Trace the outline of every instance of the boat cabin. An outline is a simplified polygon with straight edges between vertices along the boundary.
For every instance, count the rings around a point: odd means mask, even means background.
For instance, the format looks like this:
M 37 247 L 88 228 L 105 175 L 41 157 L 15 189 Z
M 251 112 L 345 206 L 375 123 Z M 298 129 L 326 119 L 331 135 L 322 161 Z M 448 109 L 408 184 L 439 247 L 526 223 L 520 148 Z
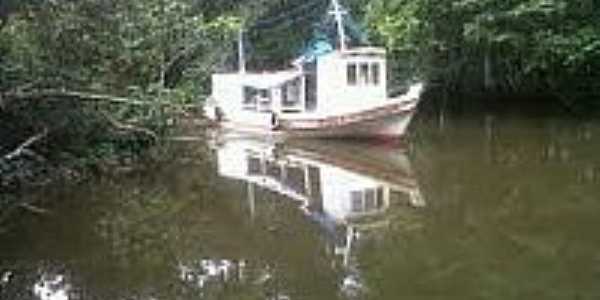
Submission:
M 335 51 L 320 57 L 316 58 L 316 97 L 317 101 L 316 110 L 319 114 L 324 116 L 355 112 L 384 104 L 387 99 L 387 78 L 386 51 L 380 48 L 366 47 L 364 48 L 354 48 L 343 51 Z
M 261 125 L 269 124 L 271 120 L 271 113 L 292 112 L 301 112 L 305 111 L 304 77 L 301 71 L 295 70 L 286 71 L 270 73 L 242 73 L 214 74 L 212 78 L 213 84 L 213 98 L 225 119 L 240 120 L 246 123 Z
M 375 106 L 385 104 L 387 87 L 385 50 L 371 47 L 350 49 L 343 51 L 334 51 L 316 58 L 313 62 L 303 61 L 301 58 L 295 61 L 295 67 L 289 70 L 276 72 L 252 73 L 243 72 L 222 74 L 214 74 L 212 78 L 212 94 L 215 107 L 219 107 L 219 111 L 214 113 L 216 118 L 222 117 L 229 120 L 236 120 L 246 124 L 264 126 L 274 126 L 276 122 L 275 117 L 286 116 L 292 118 L 296 116 L 305 118 L 310 116 L 321 117 L 363 110 Z

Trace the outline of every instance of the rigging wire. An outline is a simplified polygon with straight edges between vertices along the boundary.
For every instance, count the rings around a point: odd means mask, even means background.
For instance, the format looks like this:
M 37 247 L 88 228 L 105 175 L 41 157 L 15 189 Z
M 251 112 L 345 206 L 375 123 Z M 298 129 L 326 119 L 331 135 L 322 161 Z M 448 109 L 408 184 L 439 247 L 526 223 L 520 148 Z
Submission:
M 329 29 L 331 22 L 335 22 L 329 13 L 321 14 L 310 13 L 319 8 L 328 6 L 329 0 L 312 0 L 312 1 L 299 5 L 285 12 L 270 17 L 257 20 L 250 26 L 245 31 L 255 38 L 260 35 L 260 31 L 279 30 L 313 19 L 310 23 L 313 30 L 313 37 L 300 48 L 300 53 L 305 53 L 316 41 L 326 37 L 331 43 L 335 43 L 334 41 L 336 33 L 334 29 Z M 351 15 L 347 14 L 344 17 L 345 27 L 350 31 L 349 38 L 360 44 L 368 44 L 368 35 L 362 26 L 354 20 Z M 252 57 L 255 50 L 251 42 L 244 42 L 246 52 L 248 57 Z M 248 39 L 249 35 L 245 35 L 244 40 Z
M 281 23 L 281 21 L 289 18 L 296 15 L 294 19 L 296 19 L 303 14 L 303 19 L 311 17 L 310 14 L 303 13 L 305 12 L 314 9 L 319 6 L 325 6 L 322 4 L 326 1 L 320 0 L 313 0 L 313 1 L 306 3 L 296 7 L 285 13 L 280 14 L 269 18 L 260 20 L 255 22 L 251 27 L 252 30 L 258 30 L 269 29 L 278 25 L 280 25 L 276 23 Z
M 320 31 L 324 31 L 323 27 L 328 27 L 327 23 L 332 21 L 330 15 L 328 14 L 315 15 L 308 12 L 322 6 L 327 6 L 328 0 L 314 0 L 298 6 L 284 13 L 268 18 L 256 21 L 253 25 L 248 28 L 248 31 L 265 31 L 292 26 L 310 19 L 316 19 L 311 23 Z M 369 36 L 365 31 L 363 26 L 356 22 L 354 18 L 347 13 L 344 17 L 345 26 L 350 32 L 352 37 L 363 44 L 368 44 Z
M 310 21 L 312 18 L 312 25 L 314 25 L 320 22 L 318 21 L 322 19 L 322 16 L 316 16 L 308 14 L 304 15 L 302 15 L 296 16 L 292 18 L 288 18 L 279 22 L 273 26 L 271 27 L 259 27 L 257 28 L 253 27 L 249 28 L 249 31 L 266 31 L 279 29 L 292 26 L 297 24 L 308 20 Z

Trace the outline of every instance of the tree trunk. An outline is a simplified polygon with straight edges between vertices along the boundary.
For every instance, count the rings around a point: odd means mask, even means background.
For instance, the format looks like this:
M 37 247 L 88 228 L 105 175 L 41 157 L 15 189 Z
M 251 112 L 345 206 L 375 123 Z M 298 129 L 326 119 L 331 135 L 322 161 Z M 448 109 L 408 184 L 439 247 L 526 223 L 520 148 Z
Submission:
M 489 91 L 493 89 L 495 84 L 494 82 L 492 66 L 491 47 L 490 43 L 488 42 L 485 50 L 484 65 L 484 84 L 485 90 Z
M 175 88 L 181 79 L 183 74 L 189 63 L 190 63 L 200 55 L 201 51 L 204 47 L 203 43 L 200 42 L 190 48 L 186 49 L 182 51 L 171 60 L 166 66 L 164 75 L 165 83 L 165 88 Z
M 14 12 L 15 8 L 13 3 L 11 6 L 10 1 L 2 0 L 0 2 L 0 33 L 8 23 L 8 18 L 10 14 Z

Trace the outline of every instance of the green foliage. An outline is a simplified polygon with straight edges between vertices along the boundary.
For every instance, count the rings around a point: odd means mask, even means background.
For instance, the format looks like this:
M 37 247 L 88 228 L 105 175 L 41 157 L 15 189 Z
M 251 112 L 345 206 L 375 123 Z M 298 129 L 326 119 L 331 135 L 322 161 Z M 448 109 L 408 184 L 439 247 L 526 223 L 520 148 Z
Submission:
M 3 1 L 0 5 L 0 133 L 0 165 L 0 185 L 11 188 L 20 186 L 19 177 L 25 182 L 37 181 L 29 175 L 53 165 L 67 168 L 93 165 L 100 161 L 134 156 L 155 142 L 155 134 L 161 135 L 185 105 L 199 100 L 207 93 L 198 82 L 205 81 L 222 54 L 218 46 L 232 39 L 231 32 L 239 27 L 239 20 L 230 8 L 224 9 L 216 16 L 206 17 L 195 1 L 188 0 L 131 2 L 114 0 L 102 1 L 91 0 L 69 1 L 32 1 Z M 45 90 L 82 92 L 93 95 L 117 96 L 146 104 L 140 105 L 114 104 L 109 101 L 90 101 L 58 96 L 44 97 Z M 50 132 L 44 141 L 31 146 L 38 157 L 22 156 L 4 162 L 5 156 L 32 136 L 45 131 Z
M 147 90 L 157 85 L 163 88 L 175 88 L 186 80 L 198 81 L 210 73 L 210 67 L 201 69 L 194 67 L 200 64 L 214 65 L 216 53 L 222 54 L 220 44 L 226 44 L 226 40 L 232 40 L 231 32 L 239 28 L 240 20 L 225 9 L 216 17 L 206 18 L 195 1 L 185 0 L 168 1 L 158 0 L 139 2 L 81 0 L 77 1 L 42 1 L 28 9 L 13 10 L 0 33 L 0 63 L 1 73 L 0 90 L 5 91 L 25 83 L 35 82 L 37 87 L 45 87 L 100 91 L 104 93 L 127 95 L 131 86 Z
M 378 0 L 370 2 L 366 11 L 372 33 L 394 53 L 405 54 L 402 64 L 407 65 L 416 61 L 416 68 L 433 81 L 440 82 L 449 89 L 463 91 L 481 89 L 514 92 L 536 92 L 549 91 L 569 101 L 588 106 L 593 104 L 600 92 L 596 82 L 600 76 L 598 69 L 600 38 L 598 4 L 591 0 L 578 1 L 540 0 L 480 1 Z

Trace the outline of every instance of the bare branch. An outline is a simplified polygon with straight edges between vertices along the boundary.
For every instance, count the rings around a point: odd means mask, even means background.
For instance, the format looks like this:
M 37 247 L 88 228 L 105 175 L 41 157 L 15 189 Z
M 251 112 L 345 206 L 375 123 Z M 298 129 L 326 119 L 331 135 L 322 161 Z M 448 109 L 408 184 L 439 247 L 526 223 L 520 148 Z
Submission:
M 46 214 L 50 213 L 50 211 L 33 205 L 34 204 L 26 203 L 22 203 L 18 206 L 29 211 L 36 214 Z
M 150 137 L 155 141 L 159 139 L 157 134 L 151 130 L 146 128 L 140 127 L 130 124 L 125 124 L 116 120 L 105 112 L 101 112 L 101 113 L 108 121 L 111 125 L 117 129 L 122 130 L 141 133 L 146 135 Z
M 5 155 L 4 155 L 2 160 L 9 161 L 14 159 L 22 155 L 30 153 L 31 150 L 29 149 L 28 148 L 40 140 L 46 137 L 48 133 L 48 129 L 46 129 L 41 133 L 31 137 L 24 142 L 11 152 Z
M 67 99 L 88 102 L 105 102 L 115 104 L 138 106 L 152 106 L 156 105 L 166 107 L 181 107 L 188 108 L 192 106 L 188 105 L 184 105 L 167 102 L 145 101 L 124 97 L 102 94 L 96 94 L 83 92 L 59 90 L 49 89 L 51 90 L 42 90 L 31 92 L 22 92 L 6 93 L 3 95 L 5 107 L 9 101 L 13 101 L 34 100 L 45 99 L 49 101 L 60 99 Z
M 103 102 L 107 102 L 140 106 L 153 104 L 150 102 L 142 101 L 134 99 L 109 95 L 87 93 L 61 90 L 39 90 L 41 91 L 27 92 L 22 92 L 6 93 L 4 96 L 7 101 L 8 99 L 15 100 L 30 100 L 41 99 L 64 98 L 84 101 Z

